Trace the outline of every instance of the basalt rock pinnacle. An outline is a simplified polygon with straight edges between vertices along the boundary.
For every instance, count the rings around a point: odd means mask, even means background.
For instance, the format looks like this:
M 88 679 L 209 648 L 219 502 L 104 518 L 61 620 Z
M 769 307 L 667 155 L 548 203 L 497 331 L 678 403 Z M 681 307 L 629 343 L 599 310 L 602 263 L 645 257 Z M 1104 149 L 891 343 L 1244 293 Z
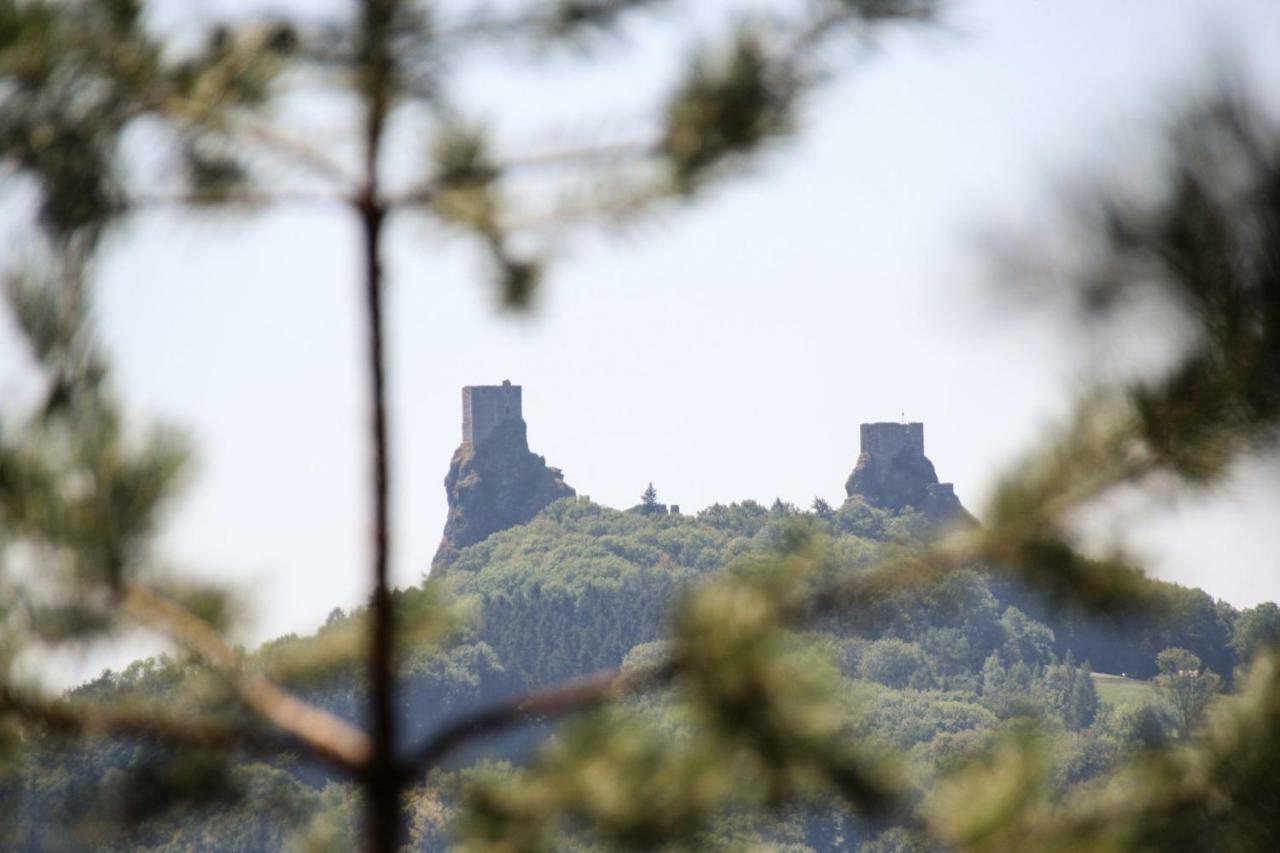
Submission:
M 433 561 L 433 569 L 444 569 L 455 559 L 459 550 L 483 540 L 492 534 L 527 522 L 553 501 L 577 494 L 564 481 L 561 470 L 547 466 L 545 458 L 529 451 L 525 421 L 521 417 L 521 388 L 504 381 L 503 386 L 470 386 L 463 389 L 463 442 L 454 453 L 445 483 L 449 509 L 442 540 Z
M 939 482 L 933 463 L 924 454 L 923 423 L 884 423 L 866 423 L 861 425 L 861 451 L 854 469 L 846 483 L 846 492 L 851 499 L 860 497 L 875 506 L 899 511 L 911 507 L 936 524 L 972 519 L 955 495 L 952 484 Z

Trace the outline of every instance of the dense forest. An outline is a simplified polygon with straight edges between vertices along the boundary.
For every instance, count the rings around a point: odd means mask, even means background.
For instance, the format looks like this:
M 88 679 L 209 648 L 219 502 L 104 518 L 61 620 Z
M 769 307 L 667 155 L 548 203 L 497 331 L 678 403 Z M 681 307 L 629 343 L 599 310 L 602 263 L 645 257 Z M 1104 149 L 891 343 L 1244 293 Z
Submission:
M 899 774 L 919 798 L 929 798 L 940 775 L 1032 719 L 1040 725 L 1053 785 L 1061 791 L 1088 785 L 1124 758 L 1186 735 L 1213 696 L 1186 697 L 1206 684 L 1229 689 L 1254 647 L 1272 637 L 1280 624 L 1274 604 L 1241 611 L 1200 591 L 1147 580 L 1157 604 L 1143 615 L 1120 622 L 1055 606 L 1016 584 L 995 568 L 973 564 L 928 587 L 906 587 L 863 608 L 816 617 L 790 635 L 799 667 L 831 676 L 841 728 L 861 742 L 900 755 Z M 431 725 L 519 692 L 609 667 L 634 667 L 661 657 L 670 619 L 687 592 L 725 572 L 775 571 L 777 558 L 803 547 L 824 567 L 866 567 L 925 546 L 931 530 L 915 512 L 881 510 L 855 498 L 834 510 L 820 500 L 807 512 L 780 501 L 712 506 L 694 515 L 612 510 L 578 497 L 553 504 L 529 523 L 501 532 L 463 550 L 447 572 L 396 594 L 396 610 L 406 636 L 399 667 L 405 684 L 400 707 L 408 743 L 422 739 Z M 66 744 L 51 736 L 5 777 L 0 797 L 11 810 L 3 845 L 20 850 L 76 849 L 88 837 L 110 849 L 352 849 L 359 820 L 357 789 L 318 764 L 287 760 L 264 763 L 233 755 L 172 753 L 153 745 L 118 738 Z M 776 814 L 744 807 L 725 810 L 700 835 L 707 848 L 910 850 L 912 843 L 905 827 L 855 821 L 841 804 L 819 798 Z M 468 829 L 452 820 L 462 799 L 501 789 L 550 729 L 546 726 L 474 747 L 409 791 L 404 815 L 413 850 L 438 849 Z M 335 610 L 316 635 L 275 639 L 251 654 L 250 663 L 329 711 L 359 722 L 365 705 L 360 670 L 329 655 L 366 616 Z M 174 708 L 208 709 L 226 701 L 206 667 L 165 656 L 136 662 L 121 672 L 107 671 L 68 694 L 73 701 L 136 704 L 158 700 Z M 699 736 L 667 692 L 634 699 L 620 713 L 637 715 L 657 737 L 678 740 Z M 1150 681 L 1120 698 L 1106 696 L 1094 671 Z M 557 849 L 591 849 L 608 842 L 564 825 Z M 567 744 L 555 737 L 538 750 L 542 771 Z M 442 596 L 454 602 L 448 624 L 420 615 L 438 612 Z M 129 834 L 112 835 L 114 825 L 131 826 Z

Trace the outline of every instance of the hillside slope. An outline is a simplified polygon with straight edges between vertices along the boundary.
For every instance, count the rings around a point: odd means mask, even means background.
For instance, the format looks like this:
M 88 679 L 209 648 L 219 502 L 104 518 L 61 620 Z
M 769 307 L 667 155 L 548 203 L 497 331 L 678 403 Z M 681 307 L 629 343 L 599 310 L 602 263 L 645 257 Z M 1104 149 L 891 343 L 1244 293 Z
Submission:
M 470 710 L 524 690 L 656 655 L 671 610 L 690 587 L 738 563 L 785 551 L 799 535 L 820 543 L 831 566 L 856 569 L 921 545 L 932 526 L 925 518 L 852 500 L 836 511 L 804 512 L 783 503 L 717 505 L 691 516 L 616 511 L 573 496 L 553 503 L 529 521 L 459 549 L 446 578 L 397 593 L 396 607 L 415 641 L 401 656 L 405 737 L 413 742 Z M 1155 654 L 1167 646 L 1186 646 L 1226 677 L 1237 663 L 1228 641 L 1236 611 L 1198 591 L 1159 583 L 1166 613 L 1119 626 L 1048 611 L 1030 592 L 1009 588 L 1000 575 L 976 565 L 927 590 L 894 594 L 858 611 L 827 616 L 797 637 L 839 671 L 851 736 L 901 750 L 911 761 L 913 783 L 924 786 L 957 756 L 989 740 L 1009 721 L 1028 714 L 1053 721 L 1063 735 L 1055 748 L 1064 785 L 1078 784 L 1109 767 L 1150 733 L 1143 707 L 1113 709 L 1099 703 L 1085 660 L 1100 670 L 1149 677 Z M 17 850 L 59 849 L 75 831 L 121 813 L 134 816 L 142 827 L 122 836 L 121 849 L 264 849 L 328 827 L 340 835 L 355 831 L 351 789 L 318 767 L 264 765 L 220 755 L 220 788 L 209 790 L 204 809 L 168 810 L 168 798 L 186 777 L 162 752 L 139 744 L 104 741 L 81 749 L 66 749 L 54 743 L 0 787 L 0 801 L 15 812 L 26 835 L 9 840 Z M 355 721 L 362 715 L 361 684 L 351 664 L 308 665 L 360 632 L 361 613 L 337 614 L 312 637 L 283 637 L 259 649 L 255 662 L 313 701 Z M 161 659 L 106 674 L 72 693 L 74 699 L 202 705 L 229 701 L 210 676 L 192 663 Z M 465 766 L 479 759 L 519 760 L 537 738 L 535 731 L 470 752 L 455 763 L 458 771 L 416 791 L 409 812 L 420 815 L 412 835 L 419 850 L 444 845 Z M 838 811 L 822 810 L 750 832 L 803 849 L 828 849 L 874 833 L 844 823 Z M 418 620 L 442 594 L 460 602 L 468 618 L 448 631 Z M 678 733 L 661 700 L 644 700 L 638 707 Z

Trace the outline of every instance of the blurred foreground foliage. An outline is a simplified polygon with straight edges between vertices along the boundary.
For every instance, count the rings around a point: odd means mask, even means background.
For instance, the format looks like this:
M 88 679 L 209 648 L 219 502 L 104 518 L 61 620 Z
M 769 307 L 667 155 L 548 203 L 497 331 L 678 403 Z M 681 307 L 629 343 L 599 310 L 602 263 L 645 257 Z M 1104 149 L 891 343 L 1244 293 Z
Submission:
M 173 432 L 142 429 L 125 415 L 94 332 L 88 284 L 103 237 L 127 214 L 157 205 L 261 204 L 302 199 L 345 205 L 375 237 L 383 217 L 404 210 L 474 237 L 490 258 L 505 303 L 528 305 L 545 258 L 538 236 L 695 197 L 797 125 L 801 100 L 825 77 L 834 47 L 886 23 L 931 20 L 934 3 L 830 0 L 735 27 L 723 44 L 695 54 L 653 123 L 633 139 L 514 158 L 447 94 L 449 56 L 470 46 L 577 47 L 656 4 L 622 0 L 533 4 L 504 18 L 485 8 L 453 20 L 429 4 L 364 0 L 349 19 L 219 25 L 195 43 L 169 43 L 152 31 L 139 2 L 0 2 L 0 153 L 32 198 L 38 248 L 8 275 L 6 293 L 38 386 L 36 400 L 0 420 L 0 840 L 13 849 L 348 849 L 369 836 L 356 804 L 379 796 L 399 799 L 399 835 L 415 847 L 508 851 L 629 847 L 916 850 L 1274 849 L 1280 696 L 1274 604 L 1242 613 L 1197 591 L 1147 581 L 1123 549 L 1093 550 L 1080 522 L 1118 494 L 1160 495 L 1214 486 L 1240 464 L 1274 452 L 1280 406 L 1280 130 L 1246 90 L 1229 88 L 1187 110 L 1174 125 L 1156 191 L 1133 197 L 1102 191 L 1075 224 L 1065 259 L 1024 245 L 1011 272 L 1067 291 L 1093 320 L 1151 300 L 1176 313 L 1186 334 L 1172 368 L 1125 386 L 1096 388 L 1067 423 L 1012 466 L 977 527 L 931 531 L 915 513 L 887 514 L 853 498 L 842 507 L 735 504 L 688 517 L 616 512 L 573 499 L 463 552 L 448 577 L 394 593 L 397 761 L 382 764 L 368 718 L 370 609 L 334 614 L 313 638 L 284 637 L 250 653 L 234 644 L 236 599 L 167 571 L 153 541 L 186 470 L 187 447 Z M 31 674 L 43 653 L 143 628 L 172 639 L 176 651 L 51 697 Z M 312 145 L 267 108 L 292 86 L 323 82 L 364 106 L 365 162 L 353 164 Z M 381 183 L 379 139 L 385 122 L 412 111 L 428 120 L 421 174 L 400 187 Z M 139 177 L 122 168 L 129 130 L 144 124 L 169 143 L 175 161 Z M 1156 676 L 1154 693 L 1140 705 L 1103 703 L 1090 669 Z M 564 180 L 530 188 L 520 176 L 546 162 L 569 167 Z

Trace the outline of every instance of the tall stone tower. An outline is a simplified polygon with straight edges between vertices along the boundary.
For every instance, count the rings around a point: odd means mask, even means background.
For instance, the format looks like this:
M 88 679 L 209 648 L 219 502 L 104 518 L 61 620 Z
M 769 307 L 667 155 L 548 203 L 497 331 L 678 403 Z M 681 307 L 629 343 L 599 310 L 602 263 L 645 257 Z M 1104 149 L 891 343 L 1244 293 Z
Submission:
M 462 387 L 462 406 L 463 410 L 462 439 L 463 443 L 475 445 L 484 441 L 501 422 L 522 420 L 522 387 L 505 380 L 501 385 L 469 386 Z
M 955 496 L 953 484 L 939 482 L 933 463 L 924 455 L 923 423 L 876 422 L 860 424 L 861 448 L 856 465 L 846 484 L 846 491 L 851 499 L 862 498 L 873 505 L 898 511 L 912 507 L 934 521 L 948 521 L 971 518 Z
M 433 569 L 444 569 L 454 561 L 461 550 L 505 529 L 527 522 L 552 502 L 575 494 L 558 469 L 548 466 L 544 458 L 528 450 L 526 425 L 522 417 L 522 388 L 507 381 L 499 385 L 467 386 L 462 389 L 462 441 L 453 456 L 445 482 L 449 511 L 442 540 L 433 562 Z
M 860 425 L 860 452 L 880 458 L 891 458 L 901 453 L 917 456 L 924 456 L 924 444 L 923 423 L 919 422 L 904 423 L 888 422 L 865 423 Z

